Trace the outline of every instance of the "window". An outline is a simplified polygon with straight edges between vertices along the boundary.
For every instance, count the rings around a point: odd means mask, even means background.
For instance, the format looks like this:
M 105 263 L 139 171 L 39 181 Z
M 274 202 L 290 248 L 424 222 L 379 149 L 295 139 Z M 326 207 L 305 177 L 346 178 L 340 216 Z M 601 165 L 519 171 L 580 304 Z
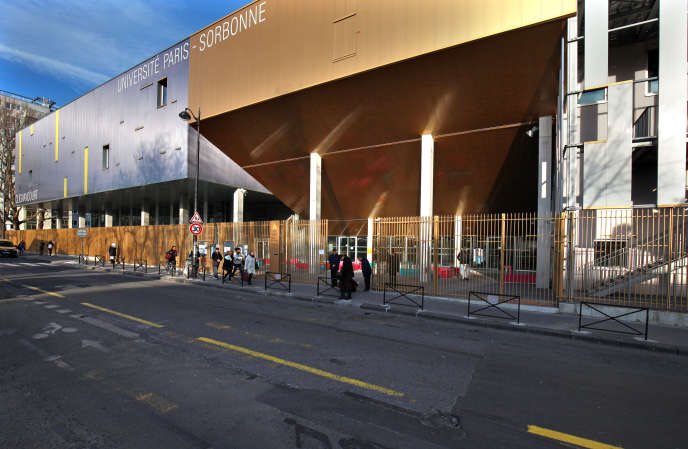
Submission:
M 105 169 L 109 169 L 110 163 L 110 150 L 109 145 L 104 145 L 102 149 L 102 167 L 105 171 Z
M 578 97 L 578 105 L 582 106 L 605 102 L 606 101 L 607 89 L 602 87 L 601 89 L 597 89 L 581 92 Z
M 658 92 L 659 80 L 657 79 L 658 75 L 659 68 L 658 53 L 658 49 L 648 50 L 648 57 L 647 70 L 648 78 L 656 78 L 650 80 L 647 84 L 647 94 L 657 94 Z
M 158 81 L 157 88 L 157 106 L 158 108 L 166 106 L 167 102 L 167 78 Z

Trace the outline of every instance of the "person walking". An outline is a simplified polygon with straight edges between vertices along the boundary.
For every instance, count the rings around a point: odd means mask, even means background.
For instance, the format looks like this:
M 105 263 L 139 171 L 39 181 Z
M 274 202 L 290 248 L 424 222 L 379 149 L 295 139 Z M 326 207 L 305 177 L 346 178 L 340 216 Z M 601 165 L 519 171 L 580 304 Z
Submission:
M 25 252 L 26 248 L 26 244 L 25 240 L 21 240 L 19 244 L 18 245 L 18 249 L 21 256 L 23 256 Z
M 240 275 L 243 279 L 244 271 L 244 257 L 241 251 L 241 247 L 236 247 L 235 252 L 233 256 L 233 263 L 232 272 L 230 278 L 234 276 L 237 270 L 239 271 Z
M 462 280 L 468 280 L 469 276 L 469 269 L 468 264 L 469 258 L 468 249 L 461 249 L 457 255 L 457 259 L 459 263 L 459 273 Z
M 223 283 L 228 276 L 230 281 L 231 281 L 233 266 L 233 256 L 232 252 L 228 249 L 225 253 L 222 264 L 222 279 Z
M 328 261 L 331 273 L 331 281 L 332 287 L 337 287 L 337 274 L 339 270 L 340 260 L 340 256 L 335 248 L 332 252 L 328 258 Z
M 370 264 L 365 255 L 359 258 L 361 265 L 362 274 L 364 279 L 364 291 L 370 291 L 370 283 L 372 272 L 372 268 Z
M 248 277 L 247 279 L 250 286 L 252 283 L 252 278 L 256 271 L 256 266 L 257 264 L 254 253 L 251 250 L 246 257 L 244 263 L 244 269 Z
M 213 275 L 215 279 L 219 278 L 218 272 L 219 268 L 219 266 L 223 258 L 223 256 L 220 250 L 220 248 L 219 244 L 217 245 L 216 245 L 213 252 L 211 256 L 213 267 Z
M 116 262 L 117 250 L 116 244 L 114 241 L 109 248 L 108 251 L 109 258 L 110 262 L 112 264 L 112 268 L 114 271 Z
M 400 259 L 393 248 L 391 250 L 387 258 L 387 268 L 389 277 L 389 281 L 392 286 L 396 285 L 397 274 L 399 273 L 400 263 Z
M 348 256 L 344 256 L 342 265 L 340 285 L 340 299 L 351 299 L 351 295 L 353 288 L 354 278 L 354 274 L 353 265 L 351 260 Z
M 53 253 L 54 244 L 52 240 L 50 240 L 47 245 L 48 250 L 49 254 L 50 257 L 51 255 L 52 257 Z
M 167 268 L 168 272 L 174 276 L 176 273 L 176 267 L 177 247 L 173 244 L 170 249 L 166 252 L 165 257 L 167 261 Z

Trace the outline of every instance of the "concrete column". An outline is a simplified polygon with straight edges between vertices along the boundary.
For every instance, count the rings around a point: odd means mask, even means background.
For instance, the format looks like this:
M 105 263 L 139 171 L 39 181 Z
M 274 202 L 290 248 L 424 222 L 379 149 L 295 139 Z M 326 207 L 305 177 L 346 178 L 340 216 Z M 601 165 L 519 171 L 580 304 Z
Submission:
M 27 214 L 26 208 L 24 207 L 20 207 L 18 213 L 18 217 L 19 221 L 26 220 Z M 27 228 L 26 222 L 19 224 L 19 230 L 26 230 Z
M 86 217 L 83 215 L 79 215 L 78 218 L 78 227 L 81 228 L 85 228 L 86 226 Z
M 312 152 L 310 155 L 310 179 L 309 202 L 309 220 L 321 220 L 321 182 L 322 160 L 321 156 L 317 152 Z
M 52 210 L 50 205 L 48 205 L 45 210 L 44 212 L 43 221 L 43 229 L 52 229 Z
M 420 216 L 429 217 L 433 216 L 433 196 L 434 174 L 434 140 L 431 134 L 424 134 L 421 139 L 421 165 L 420 208 Z
M 421 138 L 420 197 L 420 214 L 421 218 L 420 231 L 420 247 L 419 270 L 421 282 L 426 282 L 431 269 L 433 218 L 434 158 L 434 140 L 431 134 L 424 134 Z
M 536 288 L 548 288 L 551 276 L 551 258 L 552 236 L 551 222 L 552 210 L 551 191 L 552 135 L 552 116 L 540 117 L 538 125 L 539 135 L 538 151 L 539 155 L 538 174 L 538 196 L 537 247 L 536 270 Z
M 62 222 L 63 214 L 62 209 L 58 208 L 58 213 L 55 222 L 55 229 L 61 229 L 62 227 Z
M 367 227 L 367 245 L 366 252 L 368 261 L 372 264 L 373 258 L 373 251 L 374 229 L 374 218 L 368 218 Z
M 454 267 L 459 268 L 459 261 L 457 257 L 462 249 L 462 216 L 455 216 L 454 221 L 454 253 L 453 257 Z
M 569 147 L 563 151 L 564 160 L 562 164 L 564 172 L 563 178 L 562 195 L 566 198 L 562 202 L 564 208 L 575 208 L 579 203 L 580 186 L 579 151 L 577 147 Z M 578 81 L 578 44 L 576 40 L 578 36 L 578 30 L 577 17 L 567 19 L 567 50 L 566 54 L 567 60 L 567 80 L 566 85 L 569 92 L 574 92 L 580 89 Z M 577 98 L 576 94 L 566 95 L 566 119 L 563 132 L 564 134 L 563 145 L 572 145 L 580 143 L 578 120 L 579 109 L 577 103 Z
M 584 0 L 585 13 L 584 32 L 584 82 L 586 90 L 587 89 L 608 84 L 608 15 L 609 1 L 591 0 Z M 685 52 L 683 58 L 685 61 Z
M 109 210 L 105 212 L 104 216 L 105 218 L 104 223 L 105 227 L 112 227 L 113 225 L 113 216 L 112 211 Z
M 685 202 L 686 174 L 686 125 L 688 118 L 686 108 L 688 98 L 687 75 L 688 70 L 686 56 L 688 49 L 688 23 L 687 19 L 688 7 L 685 0 L 662 0 L 659 4 L 659 92 L 658 119 L 658 174 L 657 201 L 658 205 L 671 205 Z
M 141 214 L 141 226 L 146 226 L 150 225 L 150 212 L 146 205 L 142 205 Z
M 233 196 L 233 222 L 237 223 L 244 221 L 244 199 L 246 190 L 242 188 L 235 189 Z
M 181 198 L 180 201 L 178 213 L 179 219 L 179 223 L 182 224 L 187 224 L 187 223 L 189 219 L 189 212 L 188 205 L 186 199 L 187 198 Z
M 73 220 L 75 213 L 74 215 L 74 210 L 70 208 L 68 211 L 68 228 L 71 229 L 73 228 Z

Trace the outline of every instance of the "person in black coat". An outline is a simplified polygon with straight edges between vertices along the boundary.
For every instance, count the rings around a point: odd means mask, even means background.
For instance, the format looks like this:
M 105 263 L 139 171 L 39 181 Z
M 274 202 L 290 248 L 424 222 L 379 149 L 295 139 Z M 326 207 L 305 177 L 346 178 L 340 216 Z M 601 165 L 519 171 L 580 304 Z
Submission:
M 336 287 L 337 283 L 337 274 L 339 270 L 340 260 L 340 255 L 338 254 L 336 249 L 333 249 L 332 252 L 328 258 L 328 261 L 331 273 L 331 279 L 332 287 Z
M 372 273 L 372 268 L 369 261 L 367 260 L 366 256 L 362 256 L 360 259 L 362 272 L 365 286 L 364 291 L 370 291 L 370 281 Z
M 351 299 L 351 293 L 353 289 L 354 278 L 354 274 L 353 265 L 351 260 L 348 256 L 344 256 L 343 261 L 341 273 L 340 290 L 340 299 Z

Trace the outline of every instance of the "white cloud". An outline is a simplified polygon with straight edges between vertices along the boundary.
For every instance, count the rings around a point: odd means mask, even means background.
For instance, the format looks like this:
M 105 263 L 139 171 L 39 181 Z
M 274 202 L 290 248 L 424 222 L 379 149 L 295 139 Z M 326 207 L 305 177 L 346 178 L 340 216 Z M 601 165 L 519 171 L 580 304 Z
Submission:
M 83 81 L 94 84 L 98 84 L 102 83 L 108 79 L 106 75 L 48 57 L 34 54 L 20 50 L 10 48 L 0 43 L 0 58 L 20 62 L 41 73 L 51 74 L 57 77 Z

